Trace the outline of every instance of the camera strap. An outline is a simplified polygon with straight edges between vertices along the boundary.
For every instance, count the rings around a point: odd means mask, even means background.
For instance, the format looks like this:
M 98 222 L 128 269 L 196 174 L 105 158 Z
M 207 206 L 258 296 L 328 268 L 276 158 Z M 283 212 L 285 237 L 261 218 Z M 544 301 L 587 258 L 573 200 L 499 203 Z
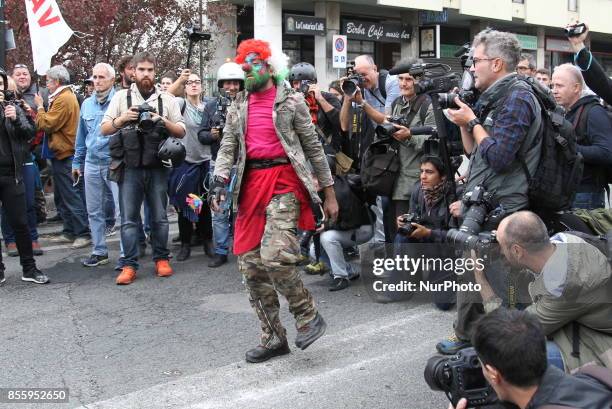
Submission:
M 163 102 L 161 96 L 161 94 L 159 94 L 157 99 L 158 103 L 158 114 L 163 117 Z M 127 95 L 126 97 L 127 101 L 127 105 L 128 111 L 132 106 L 132 101 L 131 88 L 127 88 Z M 184 109 L 181 111 L 181 115 L 183 113 Z

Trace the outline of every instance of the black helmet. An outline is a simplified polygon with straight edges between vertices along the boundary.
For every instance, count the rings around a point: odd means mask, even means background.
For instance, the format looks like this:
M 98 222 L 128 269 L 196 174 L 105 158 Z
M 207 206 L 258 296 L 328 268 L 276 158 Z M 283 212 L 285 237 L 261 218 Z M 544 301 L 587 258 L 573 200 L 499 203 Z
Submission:
M 184 160 L 186 156 L 186 150 L 184 146 L 179 139 L 173 137 L 169 137 L 160 143 L 158 153 L 158 157 L 166 167 L 177 167 L 181 165 Z
M 288 79 L 289 81 L 300 80 L 304 80 L 317 81 L 316 71 L 313 65 L 305 62 L 301 62 L 292 66 Z

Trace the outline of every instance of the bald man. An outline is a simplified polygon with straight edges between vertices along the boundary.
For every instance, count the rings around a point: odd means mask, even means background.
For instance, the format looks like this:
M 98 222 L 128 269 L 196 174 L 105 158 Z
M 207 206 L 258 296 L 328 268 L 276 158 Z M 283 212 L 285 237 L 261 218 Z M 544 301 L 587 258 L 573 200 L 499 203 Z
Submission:
M 549 345 L 549 361 L 554 354 L 555 344 L 559 349 L 566 371 L 592 362 L 612 369 L 612 269 L 606 257 L 601 251 L 578 236 L 567 233 L 559 233 L 549 239 L 546 226 L 538 216 L 528 211 L 520 211 L 508 217 L 501 222 L 497 231 L 497 238 L 502 252 L 509 262 L 516 266 L 529 269 L 535 278 L 529 285 L 529 293 L 534 303 L 526 309 L 538 318 L 548 338 L 554 341 L 554 345 Z M 579 342 L 576 349 L 573 344 L 576 337 Z
M 569 64 L 563 64 L 555 68 L 552 78 L 552 91 L 557 103 L 564 107 L 566 111 L 566 119 L 575 126 L 578 145 L 578 150 L 582 155 L 585 163 L 582 181 L 579 187 L 573 204 L 573 208 L 592 209 L 605 207 L 605 191 L 607 184 L 606 169 L 612 166 L 612 124 L 609 116 L 599 102 L 599 98 L 590 92 L 586 87 L 581 73 L 576 66 Z

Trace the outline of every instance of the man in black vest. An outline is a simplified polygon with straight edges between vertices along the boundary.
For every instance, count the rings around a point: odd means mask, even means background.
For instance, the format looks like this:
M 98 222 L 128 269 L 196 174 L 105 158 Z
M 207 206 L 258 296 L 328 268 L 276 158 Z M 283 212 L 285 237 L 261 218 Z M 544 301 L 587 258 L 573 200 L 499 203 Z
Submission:
M 156 274 L 161 277 L 168 277 L 174 273 L 167 260 L 169 253 L 167 246 L 168 233 L 167 206 L 167 190 L 169 170 L 161 165 L 157 156 L 160 135 L 141 134 L 142 138 L 134 137 L 127 137 L 124 131 L 141 132 L 146 131 L 134 129 L 139 121 L 138 107 L 145 103 L 156 111 L 150 115 L 157 125 L 161 120 L 168 134 L 181 139 L 185 133 L 185 127 L 178 103 L 171 94 L 157 91 L 154 85 L 155 75 L 155 58 L 148 51 L 135 55 L 132 61 L 135 67 L 135 81 L 129 88 L 116 92 L 111 100 L 101 125 L 101 134 L 109 136 L 121 131 L 123 135 L 123 144 L 125 167 L 123 171 L 123 179 L 119 183 L 119 198 L 122 222 L 121 229 L 121 239 L 124 249 L 124 262 L 122 270 L 115 282 L 120 285 L 130 284 L 135 280 L 138 267 L 138 224 L 141 206 L 144 200 L 148 203 L 151 213 L 153 259 L 156 264 Z M 138 139 L 144 141 L 139 144 Z
M 475 87 L 482 93 L 476 105 L 477 114 L 457 97 L 454 102 L 461 108 L 448 110 L 449 119 L 460 127 L 463 147 L 470 160 L 465 191 L 469 193 L 480 186 L 493 195 L 498 207 L 506 213 L 512 213 L 528 207 L 528 186 L 525 166 L 531 176 L 535 173 L 541 152 L 540 130 L 541 110 L 530 86 L 517 78 L 516 69 L 521 53 L 520 43 L 514 34 L 487 29 L 477 34 L 473 43 L 474 51 L 473 64 L 470 70 L 474 76 Z M 473 324 L 484 311 L 479 297 L 460 292 L 458 296 L 458 315 L 453 336 L 437 344 L 438 351 L 444 354 L 454 354 L 460 349 L 469 345 Z M 497 291 L 506 291 L 506 280 L 500 268 L 487 268 L 486 277 Z M 449 205 L 453 216 L 461 218 L 469 210 L 458 201 Z M 465 279 L 471 279 L 467 273 Z

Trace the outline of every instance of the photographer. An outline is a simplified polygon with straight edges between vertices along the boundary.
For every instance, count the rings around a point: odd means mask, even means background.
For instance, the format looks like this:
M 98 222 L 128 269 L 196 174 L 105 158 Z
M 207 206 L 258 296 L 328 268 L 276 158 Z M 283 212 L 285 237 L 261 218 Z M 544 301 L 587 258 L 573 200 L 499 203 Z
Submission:
M 513 404 L 520 409 L 557 408 L 609 409 L 611 392 L 604 382 L 612 376 L 611 372 L 601 367 L 589 366 L 581 370 L 575 375 L 565 374 L 554 365 L 547 364 L 547 342 L 541 326 L 533 316 L 526 312 L 500 308 L 479 320 L 474 331 L 473 344 L 481 365 L 484 378 L 496 393 L 500 401 Z M 467 407 L 465 399 L 461 399 L 455 409 L 463 409 Z
M 341 150 L 343 140 L 340 123 L 339 115 L 341 107 L 340 101 L 330 93 L 321 91 L 317 82 L 315 67 L 308 63 L 301 62 L 292 66 L 288 78 L 293 89 L 303 93 L 311 114 L 312 119 L 318 134 L 324 144 L 331 145 L 336 152 Z
M 409 210 L 408 214 L 398 216 L 396 221 L 398 232 L 395 238 L 395 244 L 400 245 L 412 243 L 446 243 L 446 235 L 451 219 L 449 208 L 453 196 L 447 181 L 448 173 L 441 159 L 435 156 L 423 156 L 420 160 L 420 179 L 415 185 L 412 191 Z M 442 310 L 447 310 L 453 306 L 453 297 L 449 294 L 435 292 L 434 297 L 435 306 Z M 439 274 L 435 272 L 428 277 L 432 281 L 443 281 L 448 278 L 448 274 Z M 435 257 L 445 257 L 441 254 L 436 254 Z M 436 250 L 444 251 L 444 247 L 440 247 Z
M 155 58 L 149 52 L 143 52 L 134 56 L 132 62 L 135 67 L 135 82 L 127 89 L 116 92 L 112 99 L 101 124 L 101 133 L 108 136 L 118 133 L 118 143 L 123 159 L 122 175 L 119 182 L 119 198 L 122 222 L 121 229 L 121 240 L 124 247 L 125 258 L 122 270 L 116 280 L 117 284 L 123 285 L 132 283 L 135 279 L 138 266 L 138 223 L 143 199 L 150 206 L 153 248 L 153 258 L 156 264 L 157 276 L 164 277 L 172 275 L 173 271 L 168 262 L 169 252 L 167 246 L 168 237 L 167 202 L 167 189 L 169 170 L 162 165 L 157 155 L 160 144 L 166 135 L 182 138 L 185 134 L 185 127 L 178 103 L 172 95 L 158 92 L 154 86 L 155 70 Z M 146 120 L 147 128 L 138 125 Z M 113 141 L 111 140 L 111 154 L 113 158 Z
M 220 95 L 206 104 L 203 114 L 198 136 L 199 143 L 210 146 L 212 157 L 210 175 L 214 173 L 215 162 L 222 137 L 223 128 L 226 122 L 227 109 L 235 99 L 238 92 L 244 90 L 244 72 L 241 66 L 233 62 L 227 62 L 219 67 L 217 74 L 217 83 Z M 213 211 L 212 220 L 215 246 L 213 259 L 208 263 L 209 267 L 216 268 L 226 263 L 229 250 L 230 232 L 230 213 L 228 208 L 220 211 Z
M 612 105 L 612 79 L 609 78 L 599 63 L 593 56 L 590 50 L 584 45 L 589 33 L 588 27 L 585 23 L 583 32 L 568 36 L 568 40 L 575 53 L 574 58 L 574 63 L 581 71 L 587 86 L 607 103 Z M 581 26 L 577 21 L 576 24 L 570 25 L 566 27 L 566 31 L 575 29 Z
M 424 135 L 412 136 L 409 127 L 424 126 L 436 126 L 430 98 L 427 94 L 417 96 L 415 90 L 415 83 L 419 82 L 408 73 L 402 73 L 397 76 L 401 94 L 392 104 L 392 118 L 402 118 L 406 125 L 393 124 L 396 131 L 391 135 L 399 144 L 400 171 L 394 186 L 389 214 L 389 218 L 384 221 L 391 233 L 391 239 L 395 237 L 397 231 L 395 227 L 395 219 L 409 211 L 411 195 L 421 173 L 420 166 L 420 159 L 423 154 L 422 150 L 423 144 L 431 135 Z M 401 60 L 397 65 L 403 66 L 422 62 L 415 59 Z
M 549 239 L 547 229 L 542 220 L 532 212 L 522 211 L 508 217 L 501 222 L 497 231 L 497 238 L 502 253 L 512 265 L 530 270 L 536 279 L 529 285 L 529 293 L 534 303 L 526 309 L 538 318 L 547 337 L 553 340 L 560 351 L 566 368 L 572 370 L 588 363 L 595 363 L 612 369 L 612 305 L 609 300 L 612 293 L 612 269 L 606 257 L 599 249 L 570 233 L 560 233 Z
M 612 122 L 596 95 L 585 93 L 585 85 L 580 70 L 575 66 L 568 63 L 556 66 L 552 78 L 552 91 L 557 103 L 566 110 L 566 119 L 573 124 L 577 143 L 577 151 L 581 153 L 584 159 L 584 168 L 581 182 L 577 189 L 572 208 L 585 209 L 590 210 L 605 207 L 605 190 L 608 186 L 606 172 L 612 165 Z
M 540 159 L 541 143 L 539 136 L 541 125 L 541 109 L 530 86 L 519 79 L 515 72 L 520 56 L 520 44 L 514 34 L 487 29 L 479 33 L 473 41 L 473 64 L 470 69 L 475 78 L 475 87 L 482 93 L 477 103 L 479 116 L 466 104 L 458 98 L 454 100 L 461 109 L 448 109 L 448 118 L 460 127 L 463 148 L 470 160 L 465 191 L 467 195 L 479 186 L 492 195 L 500 210 L 507 214 L 526 208 L 529 204 L 526 168 L 530 175 L 534 174 Z M 458 313 L 454 336 L 439 343 L 436 348 L 442 353 L 453 354 L 459 349 L 468 345 L 473 322 L 483 312 L 478 303 L 461 299 L 467 294 L 460 293 L 458 300 Z M 461 217 L 468 209 L 462 209 L 461 201 L 457 201 L 449 207 L 454 217 Z M 488 272 L 501 277 L 503 272 Z
M 23 165 L 30 159 L 29 144 L 35 133 L 33 121 L 27 115 L 22 104 L 17 101 L 3 101 L 0 107 L 0 199 L 3 209 L 6 213 L 8 222 L 14 233 L 23 273 L 22 281 L 44 284 L 50 281 L 48 277 L 37 268 L 33 255 L 32 242 L 27 217 L 26 195 L 23 177 Z M 7 94 L 8 77 L 4 70 L 0 68 L 0 86 L 3 100 Z M 5 269 L 0 251 L 0 286 L 5 282 Z

